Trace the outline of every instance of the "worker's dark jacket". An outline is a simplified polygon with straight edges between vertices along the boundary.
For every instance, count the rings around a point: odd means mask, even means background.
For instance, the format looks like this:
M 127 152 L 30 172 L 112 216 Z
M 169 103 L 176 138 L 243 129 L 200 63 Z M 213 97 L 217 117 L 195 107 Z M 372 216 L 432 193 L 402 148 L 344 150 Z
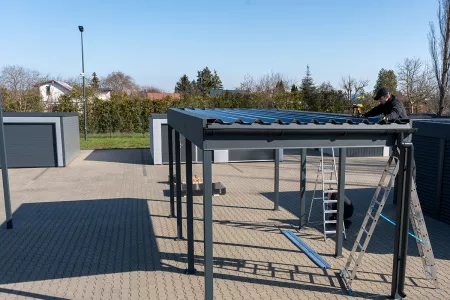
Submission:
M 364 117 L 374 117 L 383 114 L 387 121 L 391 122 L 395 121 L 399 119 L 408 119 L 406 111 L 402 103 L 393 95 L 389 99 L 384 105 L 380 104 L 368 112 L 364 114 Z
M 399 119 L 408 119 L 407 113 L 402 103 L 397 99 L 392 94 L 390 98 L 384 105 L 380 104 L 375 107 L 364 115 L 364 117 L 372 117 L 377 116 L 382 114 L 386 117 L 386 121 L 393 122 Z M 413 171 L 413 177 L 415 181 L 416 175 L 416 166 L 414 158 L 413 159 L 412 167 Z

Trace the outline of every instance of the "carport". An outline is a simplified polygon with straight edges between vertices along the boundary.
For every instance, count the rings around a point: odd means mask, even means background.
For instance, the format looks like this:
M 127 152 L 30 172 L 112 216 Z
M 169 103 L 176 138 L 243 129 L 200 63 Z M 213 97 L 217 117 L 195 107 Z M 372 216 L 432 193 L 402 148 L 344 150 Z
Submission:
M 399 200 L 397 204 L 395 246 L 393 264 L 391 297 L 399 299 L 404 291 L 409 214 L 409 193 L 405 192 L 407 171 L 411 171 L 410 164 L 405 163 L 412 158 L 413 150 L 411 135 L 415 132 L 407 120 L 394 123 L 387 123 L 377 118 L 362 119 L 344 115 L 304 112 L 297 111 L 256 109 L 169 109 L 168 114 L 169 136 L 169 178 L 173 178 L 173 166 L 174 160 L 176 165 L 176 186 L 170 179 L 170 198 L 171 216 L 175 217 L 175 187 L 177 198 L 176 204 L 177 228 L 177 237 L 182 240 L 181 171 L 180 134 L 186 138 L 187 228 L 188 262 L 187 274 L 195 272 L 194 265 L 193 207 L 192 184 L 192 143 L 203 151 L 203 181 L 204 237 L 205 299 L 213 300 L 213 260 L 212 171 L 213 151 L 235 149 L 272 149 L 276 151 L 283 149 L 301 149 L 300 203 L 299 220 L 299 227 L 305 224 L 305 201 L 304 197 L 306 172 L 306 148 L 339 148 L 339 198 L 344 200 L 346 149 L 356 147 L 398 147 L 400 151 L 400 166 L 406 166 L 399 174 L 399 181 L 396 195 Z M 343 201 L 338 201 L 335 256 L 342 256 L 343 228 Z M 275 199 L 274 209 L 278 209 L 279 171 L 279 160 L 275 159 L 274 182 Z M 175 135 L 175 145 L 171 145 L 173 130 Z M 175 147 L 175 160 L 173 151 Z

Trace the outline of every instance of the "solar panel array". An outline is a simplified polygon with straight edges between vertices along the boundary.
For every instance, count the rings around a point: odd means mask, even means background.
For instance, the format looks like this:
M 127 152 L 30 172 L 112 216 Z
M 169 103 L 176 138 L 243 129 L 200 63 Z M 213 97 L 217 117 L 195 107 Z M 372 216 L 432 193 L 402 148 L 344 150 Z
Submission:
M 319 124 L 324 124 L 328 123 L 337 124 L 358 124 L 362 123 L 369 124 L 374 124 L 379 122 L 381 118 L 379 117 L 365 118 L 357 118 L 350 115 L 321 113 L 297 111 L 280 110 L 272 109 L 191 109 L 185 108 L 185 112 L 191 112 L 202 116 L 214 123 L 225 124 L 231 124 L 235 123 L 242 124 L 262 124 L 266 125 L 275 124 L 306 124 L 310 123 Z

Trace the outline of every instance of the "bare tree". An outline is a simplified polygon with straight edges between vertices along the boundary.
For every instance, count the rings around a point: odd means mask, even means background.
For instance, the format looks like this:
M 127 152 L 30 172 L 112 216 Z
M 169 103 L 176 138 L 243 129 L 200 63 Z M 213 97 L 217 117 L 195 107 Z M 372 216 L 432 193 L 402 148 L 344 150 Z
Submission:
M 113 92 L 126 94 L 130 94 L 135 90 L 137 89 L 137 85 L 135 83 L 134 79 L 130 76 L 119 71 L 117 72 L 113 72 L 105 77 L 105 78 L 101 80 L 102 86 L 103 87 L 110 88 L 114 91 Z
M 145 98 L 147 97 L 147 93 L 163 93 L 165 92 L 161 89 L 154 86 L 149 86 L 143 85 L 138 87 L 138 93 L 140 97 L 144 97 Z
M 285 76 L 280 73 L 276 73 L 270 72 L 272 73 L 264 75 L 259 78 L 255 79 L 250 75 L 246 75 L 243 82 L 241 82 L 239 89 L 251 92 L 259 92 L 271 95 L 276 91 L 277 83 L 278 85 L 281 81 L 286 90 L 287 87 L 291 87 L 294 82 L 295 81 Z
M 343 89 L 347 99 L 348 100 L 350 101 L 352 97 L 352 94 L 364 93 L 364 89 L 368 86 L 369 82 L 369 80 L 362 79 L 358 80 L 348 75 L 349 76 L 344 76 L 341 78 L 341 82 L 340 84 L 342 89 Z
M 341 84 L 340 82 L 341 87 L 344 91 L 344 93 L 346 96 L 347 100 L 351 101 L 351 97 L 353 89 L 353 88 L 356 84 L 356 79 L 355 79 L 349 75 L 347 76 L 345 76 L 341 77 Z
M 34 103 L 40 102 L 40 95 L 34 85 L 44 81 L 48 80 L 48 76 L 42 75 L 39 71 L 22 67 L 23 66 L 10 65 L 2 68 L 0 75 L 0 87 L 8 90 L 9 100 L 15 103 L 16 108 L 20 111 L 28 111 L 29 109 L 33 109 L 33 104 L 30 108 L 30 101 Z
M 433 22 L 430 22 L 430 33 L 428 34 L 430 54 L 431 54 L 433 69 L 436 80 L 438 84 L 439 92 L 439 102 L 438 115 L 442 115 L 445 105 L 444 103 L 448 89 L 449 78 L 450 60 L 450 0 L 439 0 L 438 18 L 439 32 L 437 33 Z
M 416 113 L 419 105 L 430 99 L 433 93 L 432 77 L 432 73 L 429 67 L 423 63 L 419 58 L 406 58 L 403 63 L 398 66 L 398 76 L 401 94 L 403 95 L 404 100 L 408 102 L 410 113 Z
M 42 75 L 39 71 L 25 68 L 21 66 L 12 65 L 3 67 L 0 74 L 0 86 L 5 88 L 12 92 L 23 92 L 32 89 L 33 85 L 45 80 L 49 78 Z
M 369 84 L 369 80 L 363 79 L 359 79 L 361 80 L 356 81 L 354 87 L 354 94 L 363 93 L 364 93 L 365 89 Z

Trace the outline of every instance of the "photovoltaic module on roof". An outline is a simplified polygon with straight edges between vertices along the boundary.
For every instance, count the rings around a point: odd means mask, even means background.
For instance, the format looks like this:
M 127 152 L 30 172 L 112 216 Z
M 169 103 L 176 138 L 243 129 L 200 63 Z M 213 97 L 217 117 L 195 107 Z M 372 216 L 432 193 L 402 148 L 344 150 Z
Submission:
M 342 124 L 346 123 L 351 124 L 357 124 L 362 123 L 371 124 L 375 124 L 379 122 L 381 118 L 379 117 L 363 118 L 357 118 L 350 115 L 297 111 L 266 109 L 194 109 L 184 108 L 183 110 L 206 118 L 210 122 L 224 124 L 231 124 L 235 123 L 244 124 L 268 124 L 306 124 L 310 123 L 321 124 L 329 123 L 338 124 Z

